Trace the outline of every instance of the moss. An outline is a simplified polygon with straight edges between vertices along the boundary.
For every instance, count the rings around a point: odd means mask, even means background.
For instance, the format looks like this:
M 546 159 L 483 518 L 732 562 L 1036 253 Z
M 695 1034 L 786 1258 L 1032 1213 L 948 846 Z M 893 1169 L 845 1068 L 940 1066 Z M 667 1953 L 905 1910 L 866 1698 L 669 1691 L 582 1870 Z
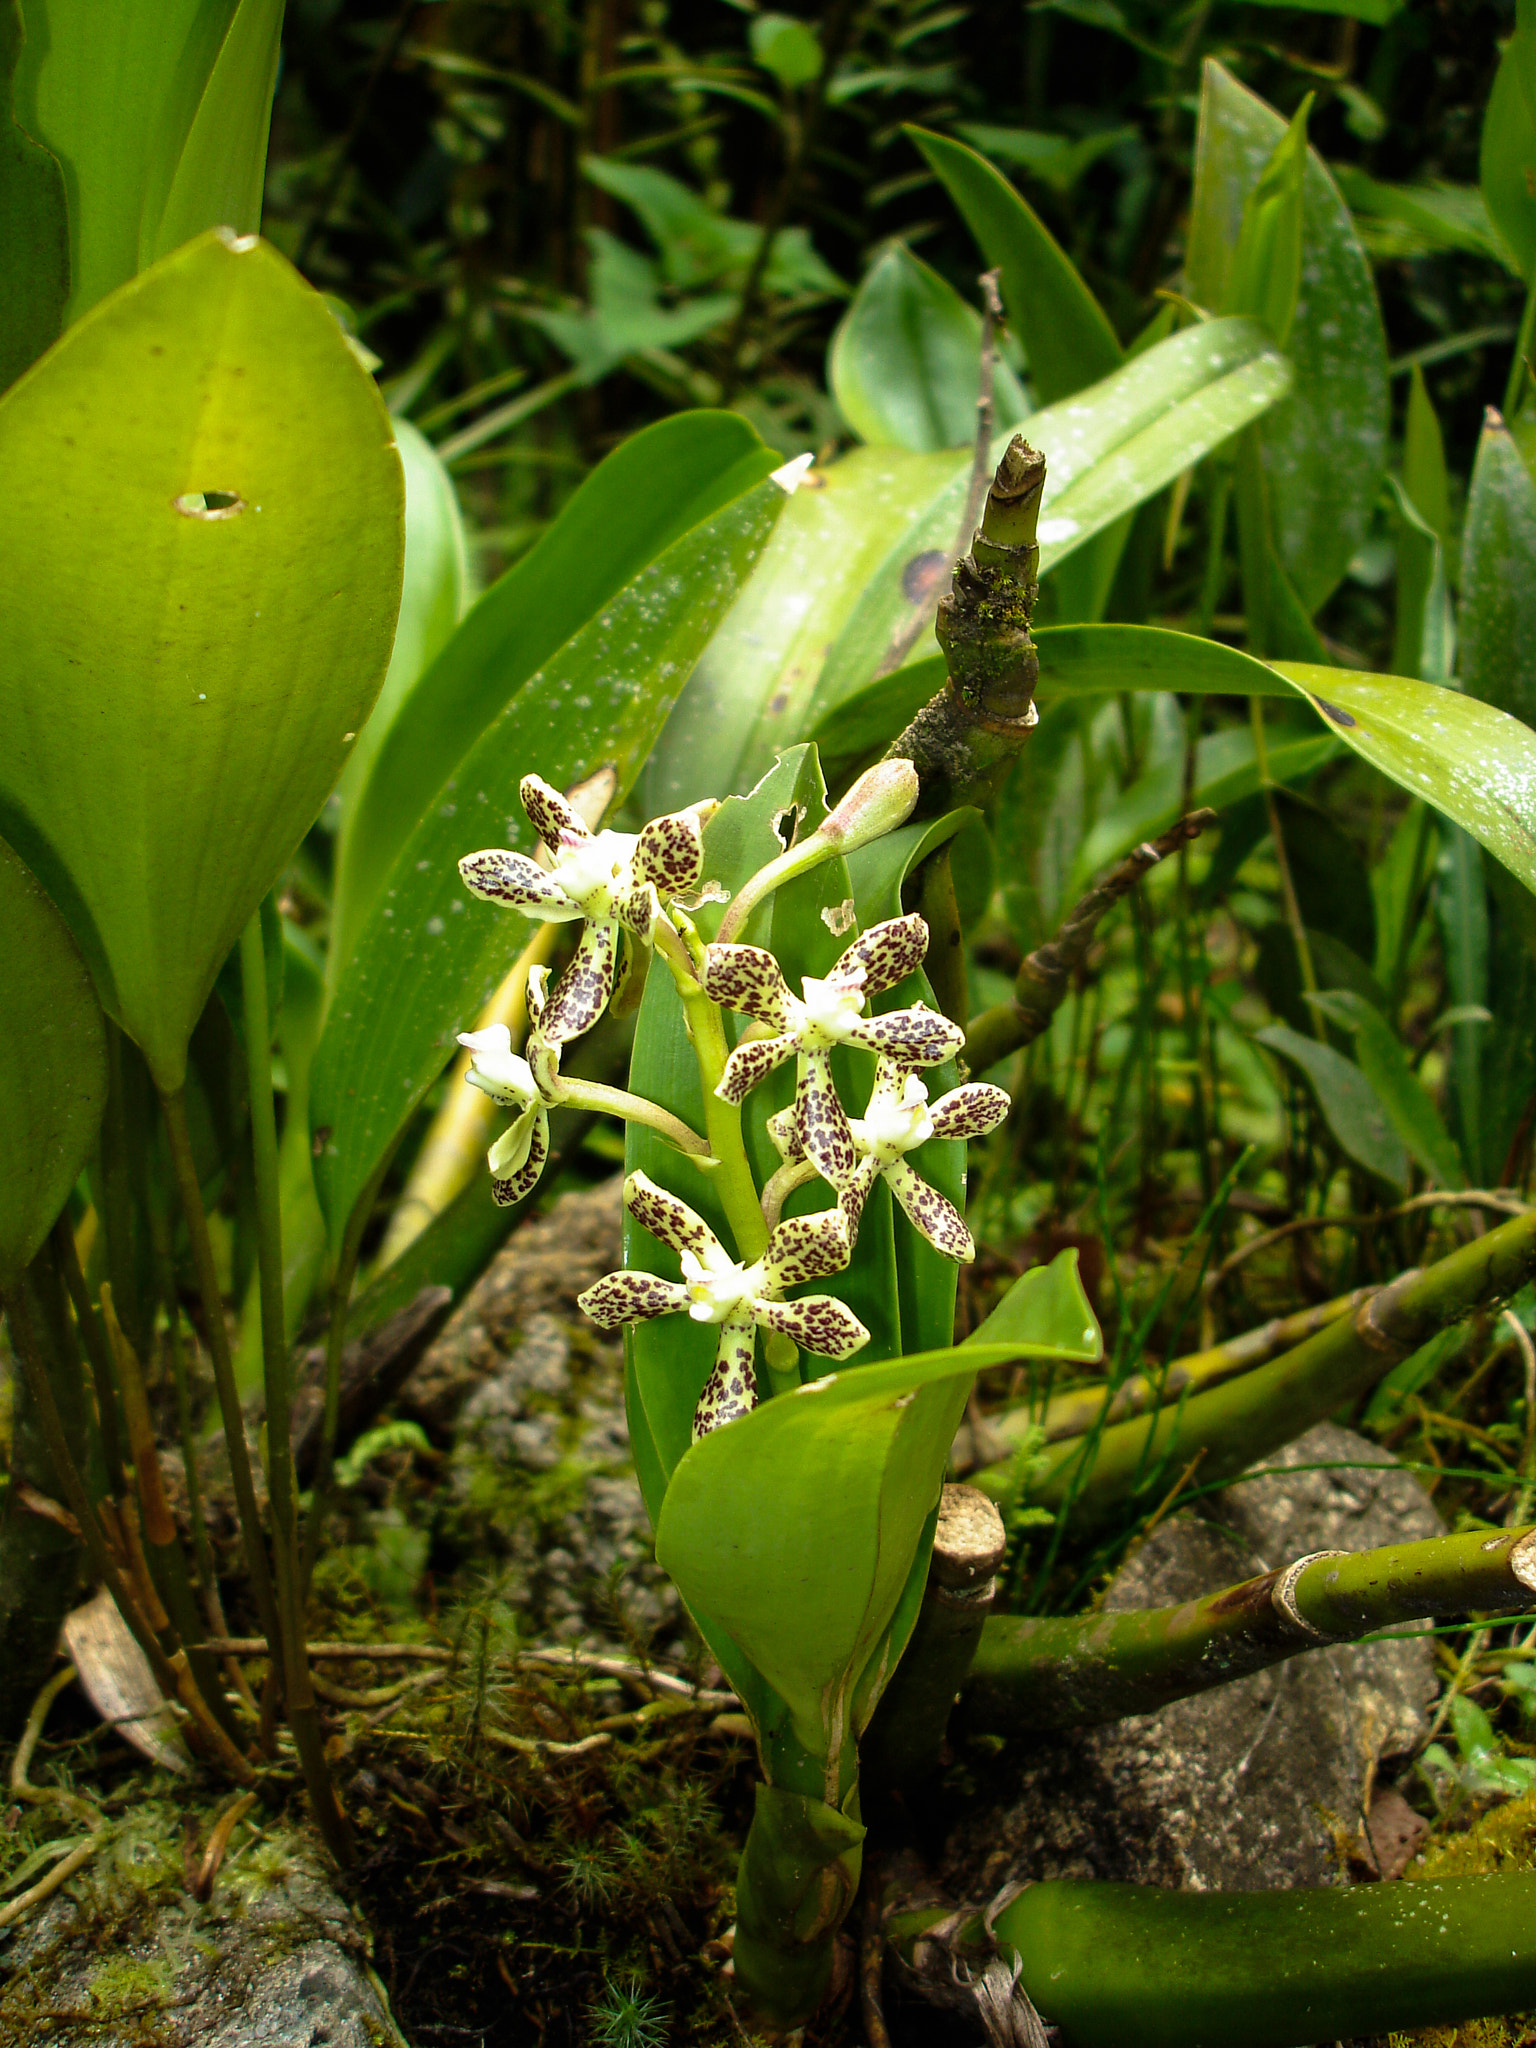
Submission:
M 1433 1840 L 1404 1881 L 1528 1871 L 1536 1866 L 1536 1794 L 1532 1792 L 1483 1812 L 1468 1830 Z M 1536 2040 L 1536 2013 L 1473 2021 L 1390 2036 L 1391 2048 L 1529 2048 Z

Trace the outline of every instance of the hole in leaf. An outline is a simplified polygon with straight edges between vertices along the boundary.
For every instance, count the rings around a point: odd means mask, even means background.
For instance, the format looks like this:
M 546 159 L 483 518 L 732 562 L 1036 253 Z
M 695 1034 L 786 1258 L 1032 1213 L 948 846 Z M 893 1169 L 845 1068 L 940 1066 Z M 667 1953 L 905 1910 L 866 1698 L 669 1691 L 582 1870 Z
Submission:
M 237 516 L 246 509 L 245 500 L 236 492 L 216 490 L 183 493 L 172 501 L 175 509 L 184 516 L 206 520 L 230 519 Z

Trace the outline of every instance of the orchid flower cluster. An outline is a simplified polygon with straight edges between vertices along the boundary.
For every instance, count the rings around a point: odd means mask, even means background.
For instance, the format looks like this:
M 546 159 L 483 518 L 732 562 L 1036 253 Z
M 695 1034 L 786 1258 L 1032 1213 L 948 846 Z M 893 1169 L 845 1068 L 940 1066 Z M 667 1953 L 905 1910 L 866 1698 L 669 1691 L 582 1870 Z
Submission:
M 528 1039 L 517 1055 L 505 1023 L 459 1036 L 472 1058 L 467 1079 L 515 1115 L 488 1153 L 495 1200 L 510 1205 L 533 1189 L 549 1156 L 548 1109 L 564 1102 L 647 1124 L 720 1181 L 738 1255 L 682 1200 L 638 1171 L 627 1179 L 624 1200 L 635 1221 L 679 1256 L 679 1280 L 632 1270 L 607 1274 L 579 1298 L 582 1310 L 605 1330 L 677 1312 L 719 1328 L 715 1364 L 694 1413 L 694 1440 L 757 1405 L 756 1331 L 765 1331 L 769 1360 L 803 1349 L 842 1362 L 869 1341 L 869 1332 L 845 1303 L 826 1292 L 785 1299 L 789 1289 L 832 1276 L 849 1266 L 868 1194 L 882 1178 L 916 1229 L 945 1257 L 967 1264 L 976 1250 L 963 1217 L 906 1157 L 931 1139 L 981 1137 L 1003 1121 L 1010 1098 L 993 1085 L 967 1081 L 932 1101 L 921 1073 L 961 1053 L 964 1031 L 923 1002 L 870 1016 L 866 1005 L 916 972 L 927 954 L 928 927 L 915 913 L 883 921 L 853 940 L 824 979 L 805 977 L 796 996 L 771 951 L 734 940 L 754 908 L 782 883 L 903 823 L 915 804 L 918 780 L 909 762 L 884 762 L 867 772 L 817 830 L 747 881 L 726 913 L 717 942 L 704 942 L 687 913 L 700 902 L 707 804 L 652 819 L 638 834 L 591 830 L 568 801 L 534 774 L 521 782 L 521 802 L 543 845 L 543 859 L 495 848 L 464 856 L 459 871 L 472 893 L 542 922 L 582 922 L 575 952 L 551 990 L 547 967 L 528 973 Z M 625 1091 L 560 1075 L 561 1049 L 594 1026 L 617 994 L 636 944 L 662 956 L 683 1000 L 709 1106 L 708 1135 L 697 1135 L 663 1108 Z M 741 1140 L 740 1105 L 788 1059 L 796 1062 L 793 1103 L 765 1123 L 782 1165 L 759 1192 Z M 875 1055 L 875 1080 L 862 1116 L 849 1116 L 833 1080 L 832 1053 L 844 1045 Z M 789 1194 L 819 1178 L 833 1190 L 834 1204 L 810 1215 L 782 1217 Z M 740 1042 L 727 1053 L 723 1009 L 752 1020 Z

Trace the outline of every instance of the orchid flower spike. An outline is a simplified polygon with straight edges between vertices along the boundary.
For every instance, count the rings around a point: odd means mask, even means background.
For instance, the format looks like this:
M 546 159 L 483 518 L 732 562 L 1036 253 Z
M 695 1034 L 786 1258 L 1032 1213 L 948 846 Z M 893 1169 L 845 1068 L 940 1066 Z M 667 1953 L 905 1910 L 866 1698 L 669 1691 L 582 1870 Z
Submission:
M 839 1202 L 855 1234 L 869 1192 L 878 1178 L 884 1179 L 916 1230 L 943 1255 L 965 1265 L 975 1260 L 975 1243 L 963 1218 L 947 1198 L 923 1180 L 904 1156 L 932 1138 L 962 1139 L 986 1135 L 1007 1116 L 1011 1100 L 1002 1089 L 980 1081 L 962 1084 L 930 1104 L 926 1085 L 917 1074 L 893 1060 L 881 1058 L 865 1116 L 850 1121 L 850 1132 L 859 1158 L 852 1174 L 839 1190 Z
M 650 1233 L 679 1254 L 684 1279 L 676 1282 L 636 1269 L 608 1274 L 578 1297 L 578 1306 L 600 1327 L 609 1329 L 674 1313 L 719 1326 L 716 1362 L 695 1409 L 693 1441 L 750 1411 L 758 1402 L 754 1358 L 756 1326 L 783 1333 L 806 1349 L 836 1360 L 848 1358 L 868 1341 L 869 1332 L 846 1305 L 826 1294 L 786 1302 L 785 1289 L 839 1271 L 847 1265 L 852 1242 L 847 1220 L 839 1207 L 779 1223 L 761 1259 L 748 1267 L 733 1261 L 707 1224 L 686 1204 L 638 1171 L 626 1181 L 625 1200 L 631 1214 Z
M 802 999 L 791 995 L 774 956 L 758 947 L 714 944 L 707 949 L 703 986 L 711 1000 L 752 1015 L 772 1035 L 744 1040 L 730 1056 L 715 1092 L 724 1101 L 737 1103 L 793 1053 L 798 1056 L 795 1120 L 799 1141 L 824 1177 L 840 1188 L 854 1171 L 857 1155 L 846 1115 L 834 1089 L 829 1054 L 838 1043 L 859 1046 L 914 1068 L 938 1064 L 962 1050 L 965 1033 L 944 1016 L 922 1004 L 870 1017 L 862 1015 L 867 998 L 894 986 L 922 965 L 930 934 L 922 917 L 914 914 L 873 926 L 845 950 L 825 979 L 804 978 Z
M 552 859 L 548 871 L 528 855 L 502 849 L 485 849 L 462 857 L 458 867 L 467 888 L 487 901 L 516 908 L 544 922 L 584 921 L 576 952 L 554 989 L 543 1020 L 543 1034 L 553 1045 L 568 1042 L 593 1027 L 615 991 L 620 925 L 647 944 L 663 900 L 696 888 L 704 870 L 702 832 L 697 811 L 687 810 L 653 819 L 636 835 L 606 830 L 593 833 L 564 796 L 532 773 L 519 785 L 523 807 Z
M 494 1201 L 501 1206 L 510 1206 L 530 1191 L 537 1182 L 549 1155 L 547 1104 L 529 1062 L 511 1051 L 510 1031 L 505 1024 L 494 1024 L 481 1031 L 459 1034 L 458 1042 L 472 1054 L 467 1081 L 502 1106 L 518 1111 L 512 1123 L 491 1146 L 488 1156 Z

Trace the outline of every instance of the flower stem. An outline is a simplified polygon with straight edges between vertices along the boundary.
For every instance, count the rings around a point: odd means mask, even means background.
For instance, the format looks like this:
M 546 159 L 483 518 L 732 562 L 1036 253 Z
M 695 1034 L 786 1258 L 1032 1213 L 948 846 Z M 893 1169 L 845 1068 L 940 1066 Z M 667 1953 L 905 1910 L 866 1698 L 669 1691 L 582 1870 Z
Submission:
M 561 1106 L 598 1112 L 646 1125 L 680 1151 L 703 1162 L 711 1161 L 712 1156 L 708 1142 L 670 1112 L 628 1091 L 600 1082 L 561 1077 L 558 1100 Z
M 292 1383 L 285 1333 L 280 1197 L 270 1051 L 271 1029 L 260 909 L 241 933 L 241 967 L 254 1171 L 260 1313 L 266 1406 L 268 1480 L 272 1515 L 277 1609 L 282 1632 L 282 1666 L 287 1719 L 295 1741 L 316 1821 L 331 1852 L 344 1868 L 353 1860 L 352 1841 L 329 1778 L 308 1662 L 300 1584 L 300 1559 L 294 1497 L 292 1442 Z

